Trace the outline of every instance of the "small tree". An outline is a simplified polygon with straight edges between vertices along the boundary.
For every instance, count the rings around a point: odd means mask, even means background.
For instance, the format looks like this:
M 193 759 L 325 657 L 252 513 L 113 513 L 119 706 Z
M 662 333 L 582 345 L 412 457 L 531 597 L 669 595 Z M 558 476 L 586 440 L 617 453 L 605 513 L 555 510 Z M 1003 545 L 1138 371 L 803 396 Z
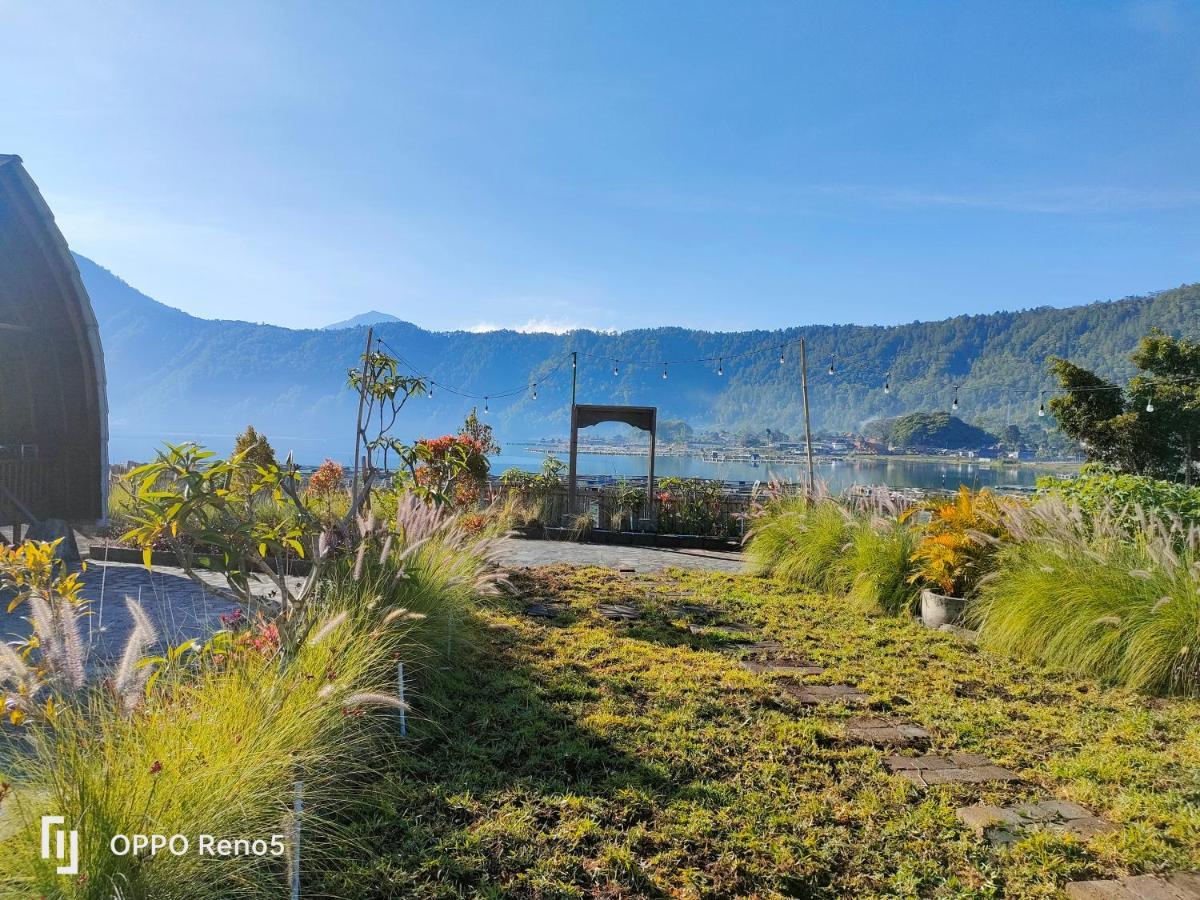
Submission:
M 233 456 L 245 460 L 247 473 L 261 468 L 279 467 L 275 452 L 265 435 L 258 432 L 251 423 L 246 428 L 235 440 Z M 248 491 L 253 478 L 240 476 L 235 479 L 234 488 L 244 493 Z
M 1065 393 L 1051 399 L 1048 405 L 1065 433 L 1083 445 L 1091 462 L 1100 462 L 1120 472 L 1193 483 L 1200 458 L 1200 342 L 1176 339 L 1156 330 L 1142 339 L 1131 359 L 1141 372 L 1123 388 L 1068 360 L 1052 357 L 1049 368 L 1058 379 Z

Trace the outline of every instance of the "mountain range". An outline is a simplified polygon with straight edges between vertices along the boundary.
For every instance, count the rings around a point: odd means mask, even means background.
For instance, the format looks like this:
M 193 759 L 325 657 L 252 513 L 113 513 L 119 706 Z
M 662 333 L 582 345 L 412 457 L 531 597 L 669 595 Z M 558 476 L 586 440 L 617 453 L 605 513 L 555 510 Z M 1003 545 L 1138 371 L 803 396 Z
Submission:
M 571 351 L 578 352 L 578 402 L 655 405 L 662 419 L 686 419 L 695 429 L 767 429 L 798 435 L 803 427 L 797 339 L 806 338 L 813 430 L 855 431 L 871 420 L 918 411 L 950 410 L 957 394 L 959 417 L 995 431 L 1014 423 L 1033 430 L 1051 420 L 1037 418 L 1039 391 L 1054 387 L 1044 365 L 1047 355 L 1065 355 L 1112 378 L 1130 375 L 1129 352 L 1151 328 L 1200 339 L 1200 283 L 1126 299 L 1066 308 L 1040 308 L 890 326 L 826 325 L 724 333 L 665 327 L 610 333 L 431 332 L 386 314 L 367 313 L 322 329 L 297 329 L 238 321 L 200 319 L 150 298 L 86 257 L 75 255 L 99 322 L 107 369 L 113 459 L 144 458 L 162 440 L 194 439 L 225 451 L 247 423 L 267 434 L 282 453 L 293 448 L 300 463 L 350 455 L 357 398 L 346 388 L 346 374 L 363 352 L 368 320 L 388 350 L 437 382 L 433 397 L 412 399 L 402 414 L 397 431 L 406 439 L 454 431 L 474 405 L 505 440 L 567 434 L 572 382 Z

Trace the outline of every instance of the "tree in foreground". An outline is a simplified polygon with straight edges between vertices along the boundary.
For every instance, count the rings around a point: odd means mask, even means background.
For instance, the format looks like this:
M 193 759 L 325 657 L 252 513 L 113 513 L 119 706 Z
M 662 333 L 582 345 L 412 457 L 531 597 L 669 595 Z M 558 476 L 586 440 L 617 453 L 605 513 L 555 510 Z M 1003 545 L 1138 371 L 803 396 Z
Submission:
M 1200 342 L 1174 338 L 1157 330 L 1143 338 L 1130 358 L 1140 372 L 1123 388 L 1068 360 L 1052 356 L 1049 367 L 1065 393 L 1050 400 L 1048 405 L 1065 433 L 1083 445 L 1091 462 L 1098 462 L 1122 472 L 1194 484 L 1200 467 Z

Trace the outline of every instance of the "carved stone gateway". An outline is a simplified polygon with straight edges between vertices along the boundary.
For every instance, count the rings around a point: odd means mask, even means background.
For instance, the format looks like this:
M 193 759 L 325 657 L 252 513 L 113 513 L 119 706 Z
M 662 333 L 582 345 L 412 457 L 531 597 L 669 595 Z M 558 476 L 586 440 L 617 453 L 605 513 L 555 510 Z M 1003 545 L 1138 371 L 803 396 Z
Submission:
M 621 422 L 648 432 L 650 437 L 647 495 L 651 518 L 655 513 L 655 483 L 656 407 L 574 404 L 572 408 L 568 482 L 568 514 L 576 513 L 578 434 L 579 429 L 606 422 Z

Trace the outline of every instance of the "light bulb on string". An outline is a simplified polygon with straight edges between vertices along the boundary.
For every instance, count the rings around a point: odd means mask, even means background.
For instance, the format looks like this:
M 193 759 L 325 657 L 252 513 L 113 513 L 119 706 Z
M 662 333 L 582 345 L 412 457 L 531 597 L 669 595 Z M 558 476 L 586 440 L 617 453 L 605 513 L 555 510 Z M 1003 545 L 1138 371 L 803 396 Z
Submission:
M 664 361 L 662 375 L 663 380 L 668 380 L 668 364 Z
M 952 411 L 957 411 L 959 407 L 958 394 L 958 388 L 956 385 L 954 393 L 954 398 L 952 404 Z
M 723 376 L 723 357 L 719 362 L 717 369 L 717 376 Z
M 835 374 L 835 366 L 832 357 L 827 370 L 827 374 L 831 376 Z
M 535 400 L 537 399 L 537 383 L 533 383 L 532 388 L 532 399 Z
M 1147 413 L 1152 413 L 1155 409 L 1152 399 L 1148 399 L 1148 401 L 1145 409 Z
M 613 376 L 619 375 L 618 360 L 614 360 L 613 365 L 612 372 Z
M 430 381 L 427 396 L 430 399 L 432 399 L 434 394 L 434 382 Z
M 485 397 L 484 413 L 486 414 L 489 413 L 488 397 Z
M 1046 414 L 1044 399 L 1042 399 L 1039 404 L 1038 415 L 1040 417 L 1044 417 Z
M 885 394 L 890 394 L 890 373 L 885 376 L 885 382 L 883 388 Z
M 785 365 L 785 357 L 784 348 L 781 346 L 780 351 L 779 361 L 780 365 Z

